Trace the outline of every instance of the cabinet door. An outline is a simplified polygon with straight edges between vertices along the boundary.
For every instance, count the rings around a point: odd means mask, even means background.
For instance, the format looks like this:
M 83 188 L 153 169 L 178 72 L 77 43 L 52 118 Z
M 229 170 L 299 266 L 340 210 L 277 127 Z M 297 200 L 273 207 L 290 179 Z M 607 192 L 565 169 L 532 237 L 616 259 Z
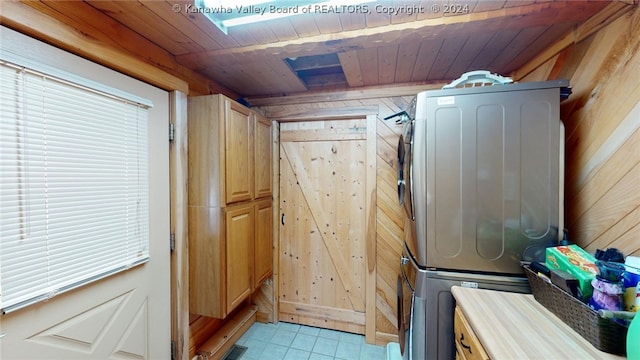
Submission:
M 225 186 L 226 204 L 252 199 L 254 186 L 253 181 L 253 160 L 254 156 L 253 137 L 253 125 L 254 119 L 249 109 L 231 100 L 225 100 Z
M 250 295 L 252 288 L 252 272 L 253 252 L 252 247 L 254 236 L 254 228 L 255 224 L 254 213 L 254 205 L 251 203 L 227 207 L 225 212 L 226 264 L 226 315 L 229 313 Z
M 489 358 L 473 330 L 466 320 L 462 311 L 459 307 L 455 307 L 454 323 L 454 327 L 456 350 L 460 359 L 473 360 L 489 360 Z
M 272 194 L 272 186 L 273 182 L 272 175 L 272 134 L 271 121 L 259 115 L 256 115 L 255 128 L 255 198 L 270 197 Z
M 256 202 L 255 208 L 256 218 L 256 228 L 254 252 L 254 288 L 257 288 L 265 280 L 272 275 L 274 254 L 273 253 L 273 208 L 271 199 Z

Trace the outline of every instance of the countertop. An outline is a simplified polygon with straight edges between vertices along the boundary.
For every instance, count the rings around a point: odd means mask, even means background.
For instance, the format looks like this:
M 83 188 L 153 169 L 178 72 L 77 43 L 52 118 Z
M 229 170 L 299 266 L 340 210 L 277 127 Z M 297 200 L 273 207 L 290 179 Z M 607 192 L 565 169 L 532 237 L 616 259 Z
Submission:
M 532 294 L 522 294 L 481 289 L 466 288 L 454 286 L 451 291 L 457 303 L 463 311 L 464 315 L 491 359 L 613 359 L 625 359 L 625 357 L 602 352 L 597 349 L 562 321 L 536 301 Z

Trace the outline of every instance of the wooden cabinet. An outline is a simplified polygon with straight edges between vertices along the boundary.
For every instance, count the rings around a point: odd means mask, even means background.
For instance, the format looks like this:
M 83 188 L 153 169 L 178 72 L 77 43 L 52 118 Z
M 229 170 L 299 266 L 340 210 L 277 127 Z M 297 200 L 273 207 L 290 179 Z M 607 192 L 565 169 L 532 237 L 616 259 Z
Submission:
M 454 322 L 455 343 L 456 351 L 456 359 L 463 360 L 488 360 L 489 357 L 471 327 L 466 320 L 462 311 L 458 305 L 455 309 Z
M 606 353 L 599 350 L 537 301 L 532 294 L 525 294 L 503 291 L 452 286 L 451 293 L 455 299 L 456 307 L 454 322 L 454 328 L 459 359 L 562 359 L 623 360 L 624 356 Z
M 221 95 L 189 97 L 188 115 L 189 187 L 189 261 L 190 313 L 224 319 L 233 309 L 246 300 L 257 287 L 272 274 L 273 265 L 272 154 L 271 122 L 259 114 Z
M 254 194 L 253 173 L 254 160 L 253 133 L 255 120 L 250 110 L 243 106 L 235 102 L 228 99 L 224 99 L 224 115 L 225 143 L 224 151 L 225 159 L 225 179 L 226 197 L 225 199 L 227 204 L 252 199 Z
M 253 203 L 229 206 L 225 211 L 225 229 L 226 249 L 225 253 L 226 267 L 226 315 L 230 312 L 250 295 L 253 289 L 252 276 L 253 243 L 255 227 L 255 212 Z
M 266 199 L 256 202 L 255 208 L 255 227 L 254 266 L 254 288 L 257 288 L 263 282 L 272 275 L 273 271 L 273 207 L 271 199 Z
M 268 197 L 272 195 L 273 182 L 272 171 L 272 138 L 271 121 L 260 114 L 253 113 L 245 107 L 228 99 L 225 103 L 226 112 L 225 127 L 225 169 L 226 203 L 229 204 L 241 201 Z
M 254 192 L 256 198 L 270 197 L 273 192 L 272 159 L 272 128 L 271 121 L 264 117 L 256 114 L 255 129 L 255 173 Z

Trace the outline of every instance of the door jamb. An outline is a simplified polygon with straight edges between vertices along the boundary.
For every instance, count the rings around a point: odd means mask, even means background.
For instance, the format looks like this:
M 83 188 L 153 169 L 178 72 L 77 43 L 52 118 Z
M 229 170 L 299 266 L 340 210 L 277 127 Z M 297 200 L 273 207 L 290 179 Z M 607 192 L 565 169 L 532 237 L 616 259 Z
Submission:
M 189 360 L 189 279 L 188 232 L 188 194 L 187 190 L 188 172 L 188 160 L 187 95 L 179 91 L 171 91 L 169 100 L 170 112 L 170 123 L 174 126 L 173 138 L 170 142 L 169 151 L 170 203 L 170 230 L 174 243 L 170 258 L 171 318 L 171 354 L 172 360 Z M 169 248 L 169 234 L 167 234 L 167 242 Z

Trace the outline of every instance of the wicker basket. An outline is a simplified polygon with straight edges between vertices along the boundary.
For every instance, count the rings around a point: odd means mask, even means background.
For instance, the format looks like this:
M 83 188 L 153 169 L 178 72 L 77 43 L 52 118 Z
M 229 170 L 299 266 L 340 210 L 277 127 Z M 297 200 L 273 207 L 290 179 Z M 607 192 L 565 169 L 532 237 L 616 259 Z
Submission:
M 607 353 L 620 354 L 624 355 L 626 351 L 626 343 L 627 327 L 609 319 L 601 318 L 596 311 L 564 291 L 555 285 L 545 281 L 536 274 L 524 264 L 523 268 L 528 278 L 531 289 L 535 299 L 598 349 Z

